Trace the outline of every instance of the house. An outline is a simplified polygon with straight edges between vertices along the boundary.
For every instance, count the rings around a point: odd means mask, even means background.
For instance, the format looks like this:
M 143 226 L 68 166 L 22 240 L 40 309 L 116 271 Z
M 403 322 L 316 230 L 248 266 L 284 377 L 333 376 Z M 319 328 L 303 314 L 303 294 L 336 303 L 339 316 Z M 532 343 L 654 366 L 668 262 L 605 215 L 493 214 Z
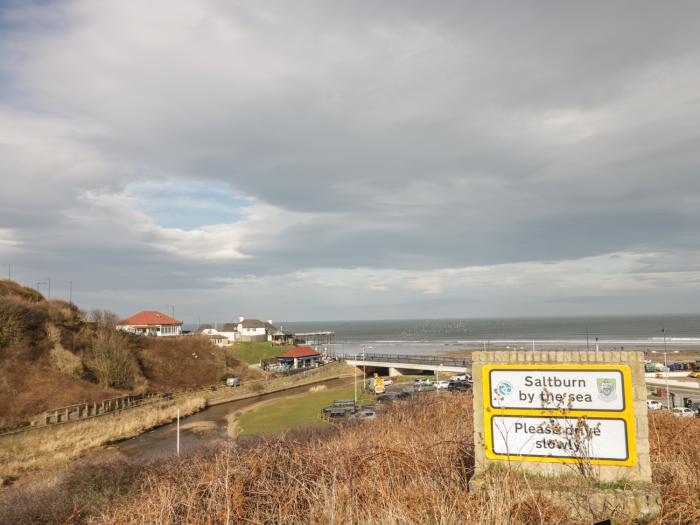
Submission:
M 182 322 L 158 311 L 142 311 L 126 319 L 117 322 L 116 329 L 139 335 L 156 336 L 177 336 L 182 334 Z
M 211 334 L 207 335 L 210 341 L 217 346 L 222 347 L 226 347 L 231 346 L 232 342 L 229 338 L 222 334 Z
M 272 333 L 279 331 L 279 328 L 273 325 L 271 320 L 265 322 L 255 319 L 247 319 L 244 317 L 239 317 L 239 321 L 236 325 L 236 331 L 238 335 L 238 340 L 247 342 L 256 341 L 272 341 Z
M 236 341 L 237 337 L 237 332 L 233 331 L 220 331 L 215 328 L 213 328 L 209 325 L 205 325 L 208 327 L 202 329 L 200 333 L 208 337 L 218 346 L 224 347 L 229 346 Z
M 283 354 L 277 357 L 277 362 L 295 369 L 309 367 L 320 361 L 323 355 L 310 347 L 293 347 Z

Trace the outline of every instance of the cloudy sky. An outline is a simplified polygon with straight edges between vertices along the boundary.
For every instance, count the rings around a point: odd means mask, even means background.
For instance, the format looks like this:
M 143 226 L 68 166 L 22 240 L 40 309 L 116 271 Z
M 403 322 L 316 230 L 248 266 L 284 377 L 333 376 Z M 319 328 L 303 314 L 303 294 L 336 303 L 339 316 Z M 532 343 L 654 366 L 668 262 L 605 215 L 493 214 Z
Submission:
M 104 307 L 125 315 L 141 309 L 171 310 L 187 322 L 228 319 L 237 315 L 288 320 L 362 319 L 697 312 L 700 293 L 700 6 L 695 2 L 514 2 L 508 3 L 422 2 L 164 0 L 143 2 L 111 0 L 0 2 L 0 270 L 31 286 L 52 279 L 52 295 L 66 297 L 72 280 L 75 300 L 84 308 Z

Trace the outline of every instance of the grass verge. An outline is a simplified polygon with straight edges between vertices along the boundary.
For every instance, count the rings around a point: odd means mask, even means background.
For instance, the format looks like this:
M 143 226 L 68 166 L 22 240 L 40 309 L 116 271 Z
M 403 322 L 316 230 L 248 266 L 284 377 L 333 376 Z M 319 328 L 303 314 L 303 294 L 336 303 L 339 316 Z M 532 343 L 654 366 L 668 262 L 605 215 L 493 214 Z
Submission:
M 354 386 L 346 387 L 315 391 L 287 398 L 279 399 L 252 410 L 242 413 L 238 419 L 239 435 L 265 435 L 302 427 L 330 425 L 320 416 L 321 409 L 331 404 L 334 400 L 343 399 L 354 399 Z M 367 404 L 374 401 L 374 396 L 362 394 L 359 399 L 359 404 Z
M 268 359 L 284 353 L 289 347 L 287 346 L 276 346 L 269 342 L 238 342 L 233 344 L 230 350 L 235 356 L 250 365 L 255 364 L 259 364 L 262 359 Z

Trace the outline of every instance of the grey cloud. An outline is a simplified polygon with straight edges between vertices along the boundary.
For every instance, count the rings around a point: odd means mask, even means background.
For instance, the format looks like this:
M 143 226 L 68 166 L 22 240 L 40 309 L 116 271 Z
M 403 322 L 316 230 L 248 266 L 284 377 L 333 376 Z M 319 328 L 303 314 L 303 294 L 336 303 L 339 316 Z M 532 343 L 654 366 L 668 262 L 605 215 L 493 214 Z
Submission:
M 693 262 L 700 212 L 700 154 L 697 150 L 700 12 L 696 3 L 615 2 L 543 5 L 523 2 L 507 6 L 447 2 L 437 6 L 421 2 L 280 2 L 266 3 L 172 2 L 135 6 L 109 1 L 99 10 L 90 2 L 12 8 L 0 34 L 0 73 L 9 83 L 0 100 L 29 121 L 20 133 L 38 132 L 21 147 L 0 137 L 3 154 L 0 224 L 18 230 L 27 253 L 69 273 L 79 257 L 81 275 L 92 288 L 108 278 L 112 286 L 211 288 L 212 278 L 252 274 L 266 276 L 316 268 L 368 268 L 421 270 L 534 261 L 557 261 L 621 251 L 674 253 Z M 153 233 L 132 230 L 129 216 L 92 209 L 79 198 L 86 191 L 119 192 L 130 181 L 174 175 L 201 180 L 223 180 L 236 192 L 285 210 L 316 213 L 316 217 L 274 233 L 246 234 L 243 251 L 251 258 L 228 262 L 184 260 L 159 250 Z M 42 268 L 27 255 L 27 268 Z M 40 127 L 34 120 L 59 123 Z

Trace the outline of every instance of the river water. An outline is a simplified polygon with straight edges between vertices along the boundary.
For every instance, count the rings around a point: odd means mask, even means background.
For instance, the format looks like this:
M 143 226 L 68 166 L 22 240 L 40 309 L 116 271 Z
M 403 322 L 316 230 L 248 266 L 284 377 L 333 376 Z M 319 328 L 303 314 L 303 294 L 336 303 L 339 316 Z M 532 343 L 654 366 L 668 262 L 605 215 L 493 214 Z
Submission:
M 352 379 L 348 378 L 330 380 L 312 385 L 306 385 L 279 392 L 269 393 L 246 399 L 226 403 L 209 407 L 195 414 L 181 419 L 180 446 L 182 453 L 209 443 L 229 439 L 227 416 L 260 402 L 306 392 L 315 386 L 322 385 L 329 389 L 345 386 L 352 383 Z M 110 447 L 131 458 L 146 459 L 176 454 L 176 423 L 173 422 L 147 432 L 136 437 L 118 443 Z

